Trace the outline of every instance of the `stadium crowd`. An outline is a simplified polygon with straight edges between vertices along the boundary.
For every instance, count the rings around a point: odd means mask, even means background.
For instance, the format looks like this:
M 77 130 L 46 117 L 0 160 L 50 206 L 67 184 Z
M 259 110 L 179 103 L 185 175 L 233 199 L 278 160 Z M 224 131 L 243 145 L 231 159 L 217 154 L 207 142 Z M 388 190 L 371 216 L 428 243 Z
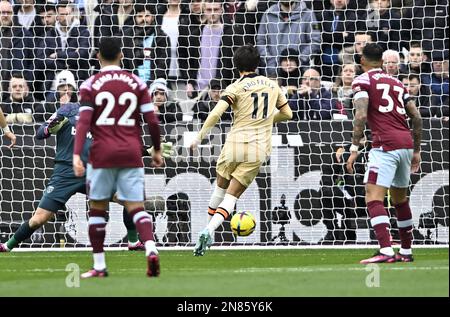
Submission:
M 1 105 L 9 123 L 26 124 L 43 121 L 55 111 L 58 89 L 76 92 L 80 84 L 99 69 L 95 56 L 100 37 L 115 35 L 123 39 L 123 68 L 132 71 L 145 81 L 155 99 L 162 123 L 204 119 L 214 106 L 224 88 L 238 77 L 232 62 L 234 51 L 245 43 L 255 44 L 261 55 L 259 72 L 277 81 L 285 90 L 294 113 L 294 120 L 327 120 L 352 118 L 352 79 L 362 72 L 359 65 L 362 49 L 366 43 L 377 42 L 385 48 L 384 69 L 406 85 L 411 95 L 416 96 L 419 109 L 423 117 L 447 117 L 449 111 L 448 4 L 447 0 L 332 0 L 316 1 L 218 0 L 22 0 L 10 1 L 2 0 L 0 4 L 0 51 Z M 223 120 L 231 120 L 231 114 L 225 113 Z

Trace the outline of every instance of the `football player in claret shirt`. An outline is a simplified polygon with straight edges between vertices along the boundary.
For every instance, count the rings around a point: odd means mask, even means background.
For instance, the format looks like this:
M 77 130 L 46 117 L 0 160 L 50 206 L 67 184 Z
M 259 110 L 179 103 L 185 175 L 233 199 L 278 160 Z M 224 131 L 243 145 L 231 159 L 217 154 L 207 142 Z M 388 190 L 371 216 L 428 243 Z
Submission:
M 154 241 L 152 221 L 149 214 L 144 211 L 144 170 L 141 156 L 142 150 L 142 132 L 140 118 L 142 113 L 148 125 L 154 148 L 151 165 L 158 167 L 163 165 L 160 144 L 159 122 L 155 114 L 147 86 L 136 76 L 120 68 L 122 56 L 121 49 L 121 40 L 117 38 L 103 38 L 100 43 L 98 57 L 102 67 L 99 73 L 89 78 L 80 86 L 80 111 L 76 131 L 73 161 L 74 174 L 79 177 L 84 176 L 85 168 L 80 157 L 88 132 L 92 133 L 93 140 L 89 155 L 86 177 L 90 205 L 89 218 L 89 236 L 93 250 L 94 268 L 80 276 L 84 278 L 108 276 L 103 246 L 105 237 L 106 215 L 110 197 L 117 192 L 117 199 L 123 202 L 134 222 L 140 237 L 145 245 L 148 265 L 147 274 L 150 278 L 160 274 L 159 256 Z
M 381 70 L 383 49 L 377 43 L 370 43 L 364 47 L 361 63 L 365 73 L 357 77 L 353 82 L 352 87 L 354 94 L 354 104 L 356 111 L 354 121 L 351 155 L 347 162 L 347 169 L 353 173 L 353 163 L 357 157 L 361 138 L 363 138 L 366 121 L 372 133 L 372 148 L 369 153 L 369 160 L 364 180 L 366 184 L 366 202 L 372 226 L 381 249 L 373 257 L 360 261 L 363 264 L 400 261 L 405 262 L 413 261 L 411 246 L 413 222 L 407 194 L 410 178 L 410 174 L 418 171 L 420 164 L 420 148 L 422 133 L 422 120 L 414 101 L 409 95 L 403 84 L 397 79 Z M 389 188 L 392 202 L 395 207 L 401 243 L 400 250 L 396 255 L 392 248 L 389 231 L 389 217 L 383 202 Z M 410 117 L 413 128 L 412 135 L 407 121 Z

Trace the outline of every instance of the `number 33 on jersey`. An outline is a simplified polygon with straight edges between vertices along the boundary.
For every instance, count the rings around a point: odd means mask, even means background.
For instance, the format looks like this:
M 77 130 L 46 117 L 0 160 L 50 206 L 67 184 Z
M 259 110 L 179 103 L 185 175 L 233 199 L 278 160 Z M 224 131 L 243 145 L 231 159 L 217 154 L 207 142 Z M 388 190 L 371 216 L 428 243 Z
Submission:
M 380 69 L 373 69 L 355 78 L 352 84 L 355 100 L 359 98 L 369 98 L 369 104 L 367 120 L 372 133 L 373 148 L 381 148 L 385 151 L 413 148 L 413 142 L 407 120 L 405 108 L 405 101 L 409 99 L 409 95 L 405 87 L 400 81 L 384 72 Z

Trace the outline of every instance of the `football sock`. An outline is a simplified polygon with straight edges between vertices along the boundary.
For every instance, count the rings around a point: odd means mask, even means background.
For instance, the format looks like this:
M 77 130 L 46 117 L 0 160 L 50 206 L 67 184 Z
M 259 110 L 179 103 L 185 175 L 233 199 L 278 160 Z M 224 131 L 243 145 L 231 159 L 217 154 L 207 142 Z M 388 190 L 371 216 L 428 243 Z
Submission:
M 379 243 L 381 249 L 390 248 L 392 251 L 392 256 L 394 252 L 391 247 L 390 235 L 389 230 L 390 224 L 388 215 L 386 210 L 382 201 L 370 201 L 367 205 L 369 213 L 371 220 L 371 224 L 375 232 L 376 237 Z M 382 252 L 387 255 L 391 255 L 390 254 Z
M 224 220 L 228 218 L 229 214 L 230 211 L 234 210 L 235 205 L 238 198 L 229 194 L 225 194 L 225 196 L 223 200 L 219 205 L 216 211 L 216 212 L 207 226 L 207 230 L 208 230 L 211 236 L 212 236 L 215 230 L 222 224 Z
M 140 237 L 144 243 L 146 248 L 146 255 L 149 255 L 150 252 L 156 252 L 157 253 L 154 241 L 153 226 L 152 221 L 149 214 L 145 212 L 143 207 L 139 207 L 130 212 L 130 216 L 135 224 Z
M 132 218 L 129 214 L 125 207 L 123 207 L 123 222 L 127 230 L 127 234 L 128 242 L 131 244 L 135 244 L 139 241 L 135 225 L 134 224 Z
M 397 216 L 397 224 L 399 229 L 399 233 L 401 241 L 401 249 L 411 249 L 411 245 L 413 236 L 412 234 L 413 224 L 412 215 L 408 201 L 395 205 Z M 400 252 L 405 255 L 407 255 L 407 253 Z
M 5 244 L 8 250 L 11 250 L 16 247 L 22 242 L 27 239 L 31 237 L 31 236 L 37 228 L 31 228 L 28 221 L 25 222 L 21 224 L 21 225 L 11 238 Z
M 106 231 L 106 222 L 105 217 L 106 211 L 97 209 L 91 208 L 89 214 L 89 222 L 88 220 L 89 227 L 89 236 L 91 244 L 93 249 L 94 269 L 98 270 L 102 270 L 106 268 L 104 252 L 104 243 Z
M 149 256 L 151 252 L 152 253 L 158 254 L 158 253 L 155 242 L 153 240 L 149 240 L 145 242 L 146 256 Z
M 219 205 L 223 200 L 226 193 L 226 189 L 221 188 L 216 185 L 213 193 L 210 199 L 208 211 L 208 221 L 209 223 L 212 218 L 216 210 Z
M 106 269 L 105 254 L 106 253 L 102 252 L 100 253 L 95 253 L 93 254 L 94 262 L 94 269 L 98 271 L 102 271 L 102 270 Z

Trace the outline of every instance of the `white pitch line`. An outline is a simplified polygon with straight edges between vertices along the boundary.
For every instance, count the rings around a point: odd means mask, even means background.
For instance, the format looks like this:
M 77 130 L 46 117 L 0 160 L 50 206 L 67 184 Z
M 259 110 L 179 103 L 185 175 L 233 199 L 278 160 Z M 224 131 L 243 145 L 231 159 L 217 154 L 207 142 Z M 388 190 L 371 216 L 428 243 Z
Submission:
M 210 250 L 230 250 L 228 251 L 237 250 L 309 250 L 324 249 L 322 250 L 337 249 L 347 250 L 354 249 L 376 249 L 380 246 L 373 244 L 375 245 L 328 245 L 320 246 L 316 245 L 300 246 L 288 246 L 284 245 L 270 246 L 253 245 L 231 246 L 213 246 Z M 16 248 L 11 252 L 44 252 L 48 251 L 55 252 L 67 252 L 88 251 L 92 251 L 92 247 L 84 247 L 74 248 L 69 247 L 65 248 Z M 413 245 L 413 249 L 431 249 L 436 248 L 438 249 L 449 248 L 449 244 L 440 244 L 436 245 Z M 158 247 L 158 250 L 169 251 L 182 251 L 193 250 L 194 246 L 183 247 L 179 246 L 169 247 L 164 246 L 162 247 Z M 129 249 L 126 247 L 106 247 L 105 251 L 125 251 Z M 392 246 L 395 248 L 401 246 Z
M 217 273 L 281 273 L 285 272 L 292 273 L 298 272 L 302 273 L 335 272 L 360 271 L 366 271 L 366 266 L 359 267 L 335 267 L 337 268 L 329 267 L 269 267 L 263 268 L 253 267 L 238 269 L 218 269 L 213 272 Z M 385 264 L 385 266 L 380 266 L 380 269 L 384 271 L 442 271 L 440 270 L 449 271 L 449 266 L 438 266 L 434 267 L 430 266 L 422 267 L 394 267 L 393 264 Z M 15 273 L 46 273 L 65 272 L 65 269 L 57 268 L 47 268 L 43 269 L 27 269 L 23 270 L 17 269 L 8 269 L 0 270 L 0 272 Z M 126 269 L 116 269 L 110 272 L 142 272 L 142 269 L 132 268 Z M 179 273 L 185 271 L 197 271 L 197 269 L 175 269 L 172 271 Z M 199 272 L 200 274 L 204 274 L 204 272 Z

